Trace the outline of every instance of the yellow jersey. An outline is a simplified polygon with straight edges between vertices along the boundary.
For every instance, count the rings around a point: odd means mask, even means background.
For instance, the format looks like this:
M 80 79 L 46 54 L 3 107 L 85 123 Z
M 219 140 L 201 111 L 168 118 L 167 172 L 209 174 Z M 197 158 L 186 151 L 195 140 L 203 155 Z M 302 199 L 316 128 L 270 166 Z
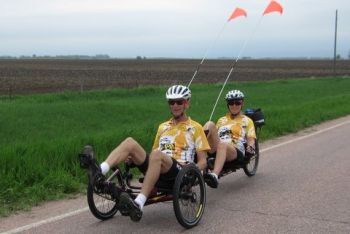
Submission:
M 233 118 L 231 114 L 229 113 L 223 117 L 219 119 L 216 125 L 218 132 L 219 137 L 222 142 L 226 142 L 231 144 L 239 150 L 244 154 L 245 150 L 244 143 L 246 143 L 246 139 L 249 137 L 256 139 L 256 135 L 253 121 L 248 117 L 242 114 L 240 114 Z
M 193 162 L 195 153 L 201 151 L 209 151 L 210 147 L 202 127 L 199 123 L 188 118 L 186 121 L 175 124 L 173 123 L 172 119 L 161 124 L 159 126 L 153 146 L 153 150 L 158 149 L 167 155 L 179 161 L 184 161 Z

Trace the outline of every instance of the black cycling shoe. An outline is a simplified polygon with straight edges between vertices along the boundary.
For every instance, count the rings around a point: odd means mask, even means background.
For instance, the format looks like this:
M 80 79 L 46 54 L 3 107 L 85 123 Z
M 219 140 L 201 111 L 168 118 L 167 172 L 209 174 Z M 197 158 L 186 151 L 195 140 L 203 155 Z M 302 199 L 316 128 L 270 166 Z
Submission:
M 207 184 L 209 186 L 212 188 L 217 188 L 219 183 L 218 179 L 212 174 L 211 173 L 207 173 L 203 175 L 204 179 L 204 180 Z
M 129 215 L 132 221 L 137 222 L 141 220 L 142 216 L 142 212 L 138 204 L 126 193 L 122 193 L 120 196 L 119 200 L 119 206 L 120 212 L 124 215 Z
M 102 173 L 101 169 L 97 160 L 95 159 L 94 154 L 93 147 L 89 145 L 85 145 L 81 153 L 79 154 L 81 167 L 86 168 L 90 171 L 88 171 L 89 177 L 89 182 L 96 192 L 101 192 L 103 191 L 105 187 L 104 185 L 106 178 Z
M 84 169 L 88 169 L 90 167 L 91 163 L 91 159 L 94 158 L 94 154 L 92 146 L 88 145 L 85 145 L 83 149 L 79 155 L 80 165 L 80 167 Z

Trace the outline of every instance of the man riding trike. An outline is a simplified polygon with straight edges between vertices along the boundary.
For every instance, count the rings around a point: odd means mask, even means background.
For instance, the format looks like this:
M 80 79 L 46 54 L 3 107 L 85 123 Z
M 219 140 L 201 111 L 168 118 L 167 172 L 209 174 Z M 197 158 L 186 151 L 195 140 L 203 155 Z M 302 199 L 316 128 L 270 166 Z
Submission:
M 178 220 L 184 227 L 191 228 L 198 223 L 204 211 L 205 201 L 205 186 L 201 171 L 206 169 L 207 161 L 206 162 L 207 153 L 210 149 L 206 136 L 201 125 L 185 114 L 190 105 L 191 92 L 188 87 L 180 85 L 174 85 L 167 90 L 166 95 L 172 117 L 171 119 L 159 125 L 151 153 L 148 155 L 141 145 L 130 136 L 117 146 L 100 165 L 93 155 L 92 147 L 86 146 L 80 155 L 81 166 L 87 168 L 89 173 L 88 201 L 90 209 L 95 216 L 101 219 L 106 219 L 112 217 L 118 209 L 122 215 L 128 215 L 134 221 L 139 221 L 142 216 L 144 206 L 158 201 L 173 200 L 175 213 Z M 124 173 L 119 165 L 125 161 L 127 170 L 132 165 L 138 168 L 144 176 L 141 186 L 138 190 L 129 185 L 128 175 Z M 94 198 L 95 196 L 105 198 L 112 202 L 111 208 L 101 212 Z M 183 211 L 185 205 L 191 208 L 193 215 Z M 199 187 L 199 193 L 193 188 Z M 158 193 L 153 193 L 156 187 Z M 112 175 L 108 175 L 112 170 Z M 115 183 L 111 181 L 115 178 Z

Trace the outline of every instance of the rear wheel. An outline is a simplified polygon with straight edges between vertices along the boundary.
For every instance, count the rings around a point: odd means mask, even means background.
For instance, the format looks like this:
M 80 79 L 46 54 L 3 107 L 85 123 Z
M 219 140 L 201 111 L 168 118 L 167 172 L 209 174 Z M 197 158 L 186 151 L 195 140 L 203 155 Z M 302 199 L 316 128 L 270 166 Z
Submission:
M 198 224 L 204 212 L 205 205 L 206 201 L 206 193 L 204 180 L 201 172 L 196 166 L 192 165 L 187 165 L 181 169 L 176 178 L 173 190 L 173 205 L 176 217 L 178 221 L 183 227 L 188 228 L 192 228 Z
M 250 160 L 243 166 L 243 169 L 246 175 L 250 177 L 255 175 L 258 167 L 259 159 L 259 147 L 258 140 L 256 140 L 255 143 L 255 155 L 251 156 Z
M 90 210 L 95 217 L 101 220 L 106 220 L 111 218 L 115 215 L 118 210 L 118 201 L 112 197 L 110 190 L 111 189 L 106 186 L 102 189 L 98 189 L 89 183 L 87 190 L 87 199 Z M 119 171 L 111 178 L 109 178 L 109 182 L 112 182 L 116 184 L 114 185 L 121 186 L 122 184 L 122 180 L 121 175 L 119 169 L 116 169 Z

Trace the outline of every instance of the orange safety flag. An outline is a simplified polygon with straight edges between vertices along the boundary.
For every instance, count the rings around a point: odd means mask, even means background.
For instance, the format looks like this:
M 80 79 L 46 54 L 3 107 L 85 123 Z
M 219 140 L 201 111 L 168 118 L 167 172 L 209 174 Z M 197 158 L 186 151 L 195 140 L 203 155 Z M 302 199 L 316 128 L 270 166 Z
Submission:
M 283 12 L 283 7 L 277 2 L 273 0 L 272 0 L 265 10 L 263 14 L 263 15 L 268 14 L 272 12 L 279 12 L 281 15 Z
M 230 21 L 238 17 L 243 16 L 247 17 L 247 14 L 245 10 L 237 7 L 231 15 L 227 21 Z

